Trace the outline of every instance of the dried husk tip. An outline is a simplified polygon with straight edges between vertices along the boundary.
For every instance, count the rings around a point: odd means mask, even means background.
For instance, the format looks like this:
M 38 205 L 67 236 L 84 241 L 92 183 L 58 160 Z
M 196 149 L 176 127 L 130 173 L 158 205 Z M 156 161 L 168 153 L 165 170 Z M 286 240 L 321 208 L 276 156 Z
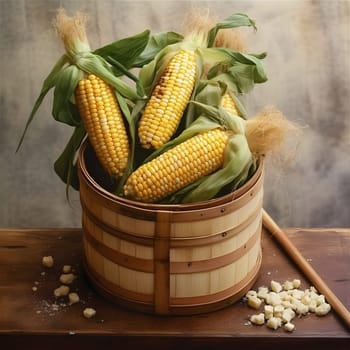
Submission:
M 223 29 L 218 32 L 214 42 L 214 47 L 222 47 L 230 49 L 234 51 L 245 53 L 247 52 L 247 44 L 245 35 L 243 31 L 239 28 L 233 28 L 229 29 Z
M 198 8 L 194 8 L 185 16 L 185 20 L 183 26 L 183 31 L 186 38 L 199 38 L 203 43 L 207 43 L 209 31 L 219 22 L 219 19 L 211 13 L 209 9 Z M 247 45 L 245 36 L 243 32 L 240 28 L 228 28 L 219 30 L 215 38 L 214 47 L 228 48 L 234 51 L 245 52 L 247 51 Z
M 68 56 L 72 60 L 80 53 L 85 53 L 91 51 L 89 43 L 87 38 L 86 31 L 86 25 L 88 20 L 88 16 L 81 12 L 77 12 L 75 16 L 71 17 L 67 15 L 65 9 L 61 7 L 57 10 L 57 14 L 53 21 L 53 25 L 58 35 L 61 39 L 63 43 Z
M 283 113 L 274 106 L 267 106 L 259 113 L 254 117 L 248 120 L 246 124 L 246 135 L 251 152 L 258 157 L 268 156 L 275 157 L 283 157 L 290 156 L 296 149 L 289 144 L 288 145 L 288 140 L 292 140 L 296 144 L 301 132 L 301 128 L 298 124 L 287 119 Z
M 182 25 L 182 31 L 184 35 L 185 40 L 196 42 L 199 47 L 205 47 L 207 43 L 208 32 L 211 28 L 213 26 L 213 22 L 209 15 L 209 10 L 193 9 L 187 13 L 185 17 L 184 21 Z

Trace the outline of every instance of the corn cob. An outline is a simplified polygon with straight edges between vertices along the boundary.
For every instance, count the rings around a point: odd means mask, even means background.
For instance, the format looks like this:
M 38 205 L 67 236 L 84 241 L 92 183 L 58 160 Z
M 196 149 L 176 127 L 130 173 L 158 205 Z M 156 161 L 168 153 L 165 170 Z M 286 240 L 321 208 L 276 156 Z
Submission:
M 160 147 L 170 139 L 174 133 L 180 121 L 191 95 L 195 84 L 196 70 L 196 54 L 192 51 L 186 50 L 182 50 L 175 54 L 164 71 L 154 89 L 140 120 L 138 131 L 140 142 L 143 148 L 149 149 L 151 148 L 156 149 Z
M 223 165 L 225 149 L 229 136 L 225 130 L 217 128 L 202 133 L 192 137 L 167 151 L 151 161 L 144 164 L 131 174 L 124 187 L 124 192 L 127 197 L 144 202 L 157 202 L 176 192 L 180 189 L 213 172 L 218 169 Z
M 80 80 L 76 89 L 75 94 L 76 102 L 90 141 L 101 164 L 110 175 L 118 177 L 122 176 L 127 165 L 129 154 L 129 145 L 127 133 L 124 124 L 121 111 L 112 88 L 100 78 L 94 75 L 90 75 L 85 79 Z
M 229 93 L 225 93 L 222 98 L 221 104 L 222 106 L 226 111 L 235 115 L 239 115 L 239 112 L 235 103 L 233 99 L 230 95 Z

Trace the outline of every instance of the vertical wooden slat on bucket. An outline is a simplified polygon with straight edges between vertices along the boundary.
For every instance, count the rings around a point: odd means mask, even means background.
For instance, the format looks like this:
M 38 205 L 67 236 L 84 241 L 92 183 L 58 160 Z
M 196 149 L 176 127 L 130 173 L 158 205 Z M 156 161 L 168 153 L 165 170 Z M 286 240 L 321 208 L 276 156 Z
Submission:
M 170 258 L 169 260 L 170 245 L 171 213 L 164 211 L 158 211 L 157 215 L 155 231 L 154 256 L 154 296 L 155 312 L 160 315 L 169 313 L 169 302 L 170 280 Z

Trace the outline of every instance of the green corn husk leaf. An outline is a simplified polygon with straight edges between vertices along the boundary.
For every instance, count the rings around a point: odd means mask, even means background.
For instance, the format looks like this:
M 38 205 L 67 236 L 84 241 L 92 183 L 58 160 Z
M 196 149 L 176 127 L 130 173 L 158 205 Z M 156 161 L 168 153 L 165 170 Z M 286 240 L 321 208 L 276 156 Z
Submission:
M 140 68 L 154 59 L 155 56 L 164 48 L 169 45 L 177 43 L 183 40 L 183 36 L 174 32 L 163 32 L 151 35 L 148 29 L 143 32 L 135 35 L 112 43 L 96 50 L 93 53 L 105 58 L 108 62 L 114 65 L 116 60 L 127 69 L 134 68 Z M 118 71 L 120 67 L 116 67 Z M 111 57 L 114 61 L 110 60 Z
M 130 141 L 130 155 L 127 166 L 124 172 L 124 174 L 119 180 L 116 188 L 114 191 L 115 194 L 121 195 L 124 184 L 127 179 L 133 170 L 135 152 L 136 138 L 136 129 L 135 114 L 138 113 L 139 105 L 140 102 L 136 102 L 131 111 L 128 105 L 126 100 L 118 93 L 116 94 L 119 105 L 128 125 L 128 130 Z
M 67 199 L 69 194 L 69 186 L 71 186 L 78 191 L 79 187 L 79 184 L 77 172 L 76 161 L 76 156 L 80 146 L 86 136 L 86 131 L 82 123 L 81 125 L 75 127 L 72 135 L 65 148 L 59 157 L 54 164 L 54 169 L 56 173 L 60 178 L 63 182 L 67 184 L 66 189 L 66 193 Z
M 219 106 L 221 102 L 221 99 L 223 95 L 227 88 L 226 84 L 225 84 L 220 81 L 201 80 L 201 81 L 196 92 L 197 92 L 195 97 L 194 100 L 200 103 L 201 103 L 213 106 Z
M 258 166 L 258 162 L 256 157 L 252 156 L 252 161 L 247 164 L 246 168 L 244 168 L 240 175 L 235 178 L 233 182 L 228 184 L 229 189 L 229 193 L 236 190 L 247 182 L 256 171 Z
M 137 76 L 136 76 L 123 66 L 117 61 L 113 59 L 114 58 L 108 56 L 107 61 L 111 64 L 113 65 L 113 71 L 115 75 L 118 75 L 118 71 L 119 72 L 126 76 L 135 82 L 136 86 L 136 91 L 139 96 L 144 96 L 145 94 L 145 92 L 143 86 Z
M 198 186 L 204 181 L 208 178 L 209 175 L 207 175 L 190 184 L 173 194 L 168 198 L 165 199 L 160 203 L 165 204 L 178 204 L 183 202 L 184 197 Z
M 246 119 L 248 118 L 248 114 L 242 101 L 241 102 L 241 98 L 236 94 L 232 92 L 234 91 L 228 91 L 226 92 L 230 95 L 234 102 L 238 110 L 239 114 L 242 118 Z
M 135 61 L 139 59 L 141 54 L 147 46 L 150 40 L 150 30 L 146 30 L 142 32 L 133 36 L 116 41 L 108 45 L 102 47 L 94 51 L 93 53 L 103 58 L 112 65 L 114 65 L 116 61 L 127 69 L 131 68 L 135 66 Z M 120 68 L 116 66 L 117 70 Z M 122 71 L 119 75 L 123 74 Z M 118 75 L 118 72 L 115 73 Z
M 226 129 L 231 131 L 235 134 L 240 134 L 245 135 L 245 125 L 246 121 L 240 117 L 229 113 L 223 108 L 220 105 L 219 107 L 208 105 L 195 101 L 190 102 L 195 105 L 201 112 L 205 114 L 207 118 L 210 118 L 216 121 L 221 125 L 225 127 Z
M 263 54 L 259 57 L 252 55 L 237 53 L 232 52 L 232 56 L 241 64 L 234 64 L 229 70 L 230 74 L 239 78 L 241 73 L 243 77 L 251 80 L 255 83 L 265 83 L 268 79 L 266 73 L 265 68 L 261 60 L 266 57 L 266 54 Z M 250 69 L 244 69 L 246 65 Z M 245 91 L 242 89 L 243 93 Z
M 239 116 L 246 120 L 247 113 L 243 103 L 238 96 L 228 89 L 227 85 L 223 81 L 217 80 L 201 80 L 196 91 L 196 94 L 193 99 L 195 101 L 207 105 L 215 106 L 217 107 L 221 105 L 221 101 L 224 94 L 228 93 L 234 101 L 239 112 Z M 194 104 L 191 104 L 191 113 L 193 114 L 187 116 L 192 122 L 196 117 L 195 108 Z
M 216 57 L 217 61 L 221 59 L 220 63 L 214 65 L 208 73 L 207 77 L 211 80 L 217 80 L 225 82 L 228 86 L 229 90 L 238 93 L 247 93 L 253 88 L 255 83 L 263 83 L 267 81 L 267 76 L 263 65 L 262 60 L 267 55 L 264 53 L 259 55 L 245 54 L 224 49 L 211 49 L 215 52 L 210 52 L 205 58 L 212 60 Z M 207 49 L 205 53 L 209 53 Z
M 114 75 L 112 71 L 111 67 L 105 59 L 99 56 L 95 55 L 91 53 L 87 53 L 77 59 L 75 63 L 78 68 L 85 72 L 90 74 L 94 74 L 99 77 L 107 83 L 111 85 L 116 91 L 125 97 L 131 100 L 136 100 L 141 97 L 127 84 L 122 80 Z
M 71 98 L 74 94 L 74 92 L 78 83 L 81 78 L 82 74 L 80 70 L 76 66 L 70 65 L 62 70 L 58 76 L 55 86 L 52 113 L 54 119 L 60 122 L 67 124 L 71 126 L 76 126 L 80 124 L 81 120 L 78 111 L 75 106 L 70 102 Z
M 198 90 L 200 89 L 201 83 L 200 77 L 201 77 L 203 70 L 203 62 L 201 57 L 196 51 L 197 55 L 196 56 L 197 60 L 196 73 L 196 77 L 195 82 L 192 93 L 190 99 L 190 100 L 194 100 L 196 95 L 198 94 Z M 195 117 L 195 111 L 192 104 L 188 104 L 184 112 L 182 119 L 184 119 L 184 123 L 179 125 L 178 132 L 179 133 L 184 129 L 188 128 L 190 124 L 194 121 Z
M 139 57 L 134 61 L 133 66 L 140 68 L 152 61 L 157 54 L 164 48 L 168 46 L 179 42 L 183 40 L 183 36 L 177 33 L 173 32 L 163 32 L 155 34 L 150 36 L 149 40 L 145 49 Z
M 217 33 L 220 29 L 224 29 L 233 28 L 244 26 L 252 26 L 256 31 L 257 29 L 254 21 L 247 16 L 246 14 L 238 13 L 232 15 L 224 20 L 216 24 L 215 27 L 210 30 L 208 34 L 208 42 L 207 46 L 209 47 L 213 47 Z
M 219 106 L 223 94 L 226 89 L 226 85 L 218 81 L 209 81 L 199 80 L 195 89 L 193 93 L 192 100 L 203 103 L 209 105 Z M 188 128 L 198 116 L 198 113 L 194 104 L 190 103 L 187 109 L 186 113 L 184 117 L 186 122 L 184 127 Z
M 47 77 L 44 81 L 39 95 L 37 99 L 34 104 L 33 108 L 26 123 L 25 127 L 16 150 L 17 153 L 20 148 L 22 144 L 26 133 L 34 117 L 42 102 L 49 90 L 55 86 L 58 77 L 60 73 L 63 68 L 68 62 L 68 57 L 63 54 L 54 66 L 51 71 Z

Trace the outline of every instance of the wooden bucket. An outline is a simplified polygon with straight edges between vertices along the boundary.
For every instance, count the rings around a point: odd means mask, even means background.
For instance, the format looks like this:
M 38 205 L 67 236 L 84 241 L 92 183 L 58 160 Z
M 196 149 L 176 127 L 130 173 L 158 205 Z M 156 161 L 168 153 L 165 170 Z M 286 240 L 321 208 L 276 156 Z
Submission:
M 229 305 L 241 298 L 251 287 L 258 276 L 261 264 L 261 246 L 260 242 L 262 217 L 263 181 L 263 168 L 261 164 L 254 176 L 239 190 L 220 198 L 194 204 L 172 205 L 145 204 L 125 199 L 114 195 L 107 190 L 102 182 L 109 182 L 101 176 L 98 163 L 88 143 L 85 142 L 80 151 L 78 161 L 83 232 L 85 269 L 88 276 L 94 286 L 102 295 L 119 304 L 135 310 L 162 315 L 181 315 L 202 313 L 216 310 Z

